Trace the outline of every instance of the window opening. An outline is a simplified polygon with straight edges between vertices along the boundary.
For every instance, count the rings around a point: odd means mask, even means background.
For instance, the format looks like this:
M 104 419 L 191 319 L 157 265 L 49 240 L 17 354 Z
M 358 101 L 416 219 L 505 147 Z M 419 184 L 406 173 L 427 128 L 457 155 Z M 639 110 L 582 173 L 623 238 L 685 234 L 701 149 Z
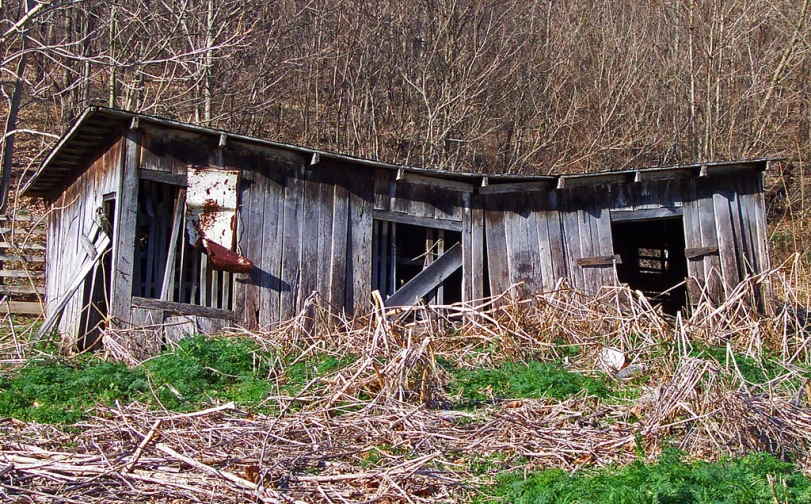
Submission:
M 374 290 L 379 290 L 384 300 L 396 292 L 429 266 L 453 246 L 461 243 L 461 233 L 459 232 L 375 219 L 373 230 L 372 284 Z M 462 301 L 462 272 L 459 268 L 433 288 L 423 297 L 424 301 L 431 304 L 449 304 Z
M 616 222 L 612 223 L 613 244 L 615 252 L 620 255 L 622 262 L 616 266 L 619 281 L 628 285 L 635 290 L 639 290 L 655 301 L 661 302 L 665 313 L 676 314 L 686 303 L 686 286 L 673 287 L 684 281 L 687 276 L 687 261 L 685 255 L 684 231 L 682 218 L 677 218 Z
M 185 188 L 142 179 L 139 188 L 133 290 L 135 296 L 229 310 L 233 310 L 233 274 L 225 271 L 215 270 L 209 263 L 209 257 L 199 248 L 192 245 L 187 238 L 185 216 Z M 170 261 L 171 270 L 166 271 Z

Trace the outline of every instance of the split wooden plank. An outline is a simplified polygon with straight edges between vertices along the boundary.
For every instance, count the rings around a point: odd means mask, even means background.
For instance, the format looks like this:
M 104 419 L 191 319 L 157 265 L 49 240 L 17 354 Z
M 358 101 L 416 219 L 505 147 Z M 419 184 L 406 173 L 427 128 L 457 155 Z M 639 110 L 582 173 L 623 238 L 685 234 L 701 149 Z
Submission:
M 696 191 L 702 247 L 719 247 L 716 225 L 715 207 L 713 199 L 711 180 L 696 180 Z M 705 255 L 703 261 L 705 284 L 709 295 L 713 303 L 721 303 L 724 298 L 724 292 L 721 261 L 719 255 Z
M 462 266 L 462 250 L 461 245 L 457 243 L 398 290 L 384 302 L 384 306 L 411 306 L 433 289 L 437 287 L 452 274 Z
M 562 235 L 568 275 L 573 287 L 585 291 L 589 290 L 582 269 L 577 266 L 576 259 L 586 256 L 581 252 L 581 241 L 579 235 L 579 224 L 580 216 L 576 206 L 573 201 L 572 189 L 563 189 L 559 191 L 559 198 L 561 211 L 562 231 Z
M 703 254 L 699 256 L 691 255 L 690 251 L 704 248 L 702 244 L 699 208 L 695 179 L 688 179 L 684 186 L 683 220 L 687 265 L 688 280 L 687 289 L 690 302 L 695 305 L 700 301 L 701 289 L 706 283 L 703 260 Z

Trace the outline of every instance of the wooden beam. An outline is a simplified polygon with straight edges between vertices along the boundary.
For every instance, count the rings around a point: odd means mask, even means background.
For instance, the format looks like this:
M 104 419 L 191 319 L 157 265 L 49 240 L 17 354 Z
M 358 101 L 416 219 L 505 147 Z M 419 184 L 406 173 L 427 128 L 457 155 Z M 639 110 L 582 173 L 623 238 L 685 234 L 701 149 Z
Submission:
M 427 217 L 420 217 L 398 212 L 394 212 L 382 210 L 374 210 L 374 219 L 381 220 L 437 229 L 442 229 L 459 232 L 462 230 L 462 221 L 443 219 L 439 219 Z
M 625 183 L 629 182 L 633 180 L 633 176 L 629 177 L 629 174 L 623 173 L 610 173 L 606 174 L 583 175 L 565 176 L 559 176 L 557 187 L 559 189 L 602 184 Z
M 132 293 L 133 278 L 132 277 L 135 258 L 136 232 L 139 180 L 138 176 L 140 160 L 139 155 L 140 134 L 131 131 L 126 134 L 122 156 L 120 183 L 118 193 L 120 198 L 116 203 L 116 215 L 113 227 L 113 265 L 110 308 L 110 315 L 117 318 L 124 323 L 129 321 L 130 314 L 129 310 Z
M 612 222 L 619 222 L 638 221 L 681 217 L 683 214 L 683 207 L 663 207 L 661 208 L 630 210 L 610 210 L 610 218 Z
M 0 294 L 44 294 L 44 287 L 40 287 L 29 285 L 0 285 Z
M 617 254 L 614 255 L 589 257 L 576 259 L 576 264 L 581 267 L 594 267 L 611 266 L 615 264 L 622 264 L 621 257 Z
M 412 306 L 417 299 L 421 298 L 438 286 L 462 265 L 462 246 L 457 243 L 398 290 L 384 302 L 385 307 L 398 306 Z
M 700 259 L 707 255 L 717 255 L 719 250 L 717 246 L 710 246 L 706 247 L 685 248 L 685 255 L 687 259 Z
M 166 172 L 153 170 L 142 168 L 140 171 L 139 175 L 141 179 L 167 184 L 185 187 L 187 186 L 187 178 L 185 174 L 177 174 Z
M 396 180 L 399 182 L 428 186 L 462 192 L 472 193 L 474 189 L 473 184 L 458 181 L 419 175 L 400 169 L 397 174 Z
M 132 296 L 132 306 L 139 308 L 161 310 L 181 315 L 189 315 L 228 320 L 236 320 L 236 315 L 234 311 L 222 309 L 212 308 L 196 305 L 172 302 L 155 299 Z
M 42 315 L 43 311 L 42 306 L 37 302 L 6 301 L 8 302 L 0 304 L 0 314 L 32 315 Z
M 634 180 L 636 182 L 679 179 L 692 177 L 700 175 L 700 168 L 693 166 L 689 167 L 677 167 L 669 169 L 640 170 L 636 172 Z
M 550 190 L 551 186 L 549 182 L 544 181 L 542 182 L 523 182 L 500 184 L 491 184 L 479 188 L 478 192 L 481 194 L 494 194 L 517 193 L 540 192 L 546 192 Z

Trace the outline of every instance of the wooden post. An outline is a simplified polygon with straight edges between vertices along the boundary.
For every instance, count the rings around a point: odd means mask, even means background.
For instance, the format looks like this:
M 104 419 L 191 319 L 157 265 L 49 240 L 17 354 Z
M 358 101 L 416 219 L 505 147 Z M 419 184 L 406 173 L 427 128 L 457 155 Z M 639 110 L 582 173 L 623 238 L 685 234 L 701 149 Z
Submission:
M 117 206 L 117 214 L 113 228 L 114 234 L 113 241 L 116 245 L 114 262 L 110 312 L 114 320 L 118 319 L 119 324 L 129 322 L 129 313 L 132 295 L 134 253 L 136 240 L 136 227 L 139 179 L 138 175 L 139 163 L 139 150 L 140 135 L 137 130 L 130 129 L 126 134 L 124 144 L 119 191 L 119 198 L 120 202 Z

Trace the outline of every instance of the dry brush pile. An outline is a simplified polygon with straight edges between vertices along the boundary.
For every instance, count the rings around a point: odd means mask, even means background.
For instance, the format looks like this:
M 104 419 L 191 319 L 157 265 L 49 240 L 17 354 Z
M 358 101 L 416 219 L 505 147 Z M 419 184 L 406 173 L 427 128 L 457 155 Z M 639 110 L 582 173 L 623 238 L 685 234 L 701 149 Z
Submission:
M 266 379 L 277 382 L 276 393 L 264 399 L 272 414 L 240 410 L 231 402 L 192 413 L 171 413 L 136 403 L 96 407 L 85 421 L 67 428 L 5 419 L 0 437 L 0 494 L 20 501 L 107 502 L 140 501 L 282 502 L 427 502 L 468 500 L 500 471 L 560 467 L 572 471 L 656 456 L 665 445 L 675 445 L 692 457 L 710 460 L 763 450 L 797 461 L 807 473 L 811 431 L 811 390 L 808 385 L 809 344 L 795 262 L 743 282 L 723 306 L 700 305 L 689 317 L 661 315 L 644 296 L 623 288 L 604 288 L 597 297 L 583 296 L 565 287 L 518 302 L 502 296 L 471 306 L 425 306 L 397 312 L 378 310 L 364 319 L 345 320 L 314 297 L 298 318 L 263 332 L 234 329 L 228 337 L 252 339 L 279 355 L 297 355 L 290 365 L 316 352 L 357 357 L 348 366 L 312 379 L 294 395 L 282 393 L 283 369 L 275 368 Z M 450 372 L 441 363 L 450 360 L 470 369 L 493 367 L 507 361 L 560 360 L 570 369 L 609 380 L 620 397 L 601 399 L 583 392 L 566 399 L 497 398 L 465 408 L 445 391 Z M 749 382 L 735 357 L 767 355 L 780 371 L 766 383 Z M 755 284 L 769 283 L 782 301 L 774 315 L 762 315 L 745 302 Z M 637 372 L 627 385 L 601 358 L 606 347 L 621 351 Z M 705 344 L 729 349 L 724 359 L 697 350 Z

